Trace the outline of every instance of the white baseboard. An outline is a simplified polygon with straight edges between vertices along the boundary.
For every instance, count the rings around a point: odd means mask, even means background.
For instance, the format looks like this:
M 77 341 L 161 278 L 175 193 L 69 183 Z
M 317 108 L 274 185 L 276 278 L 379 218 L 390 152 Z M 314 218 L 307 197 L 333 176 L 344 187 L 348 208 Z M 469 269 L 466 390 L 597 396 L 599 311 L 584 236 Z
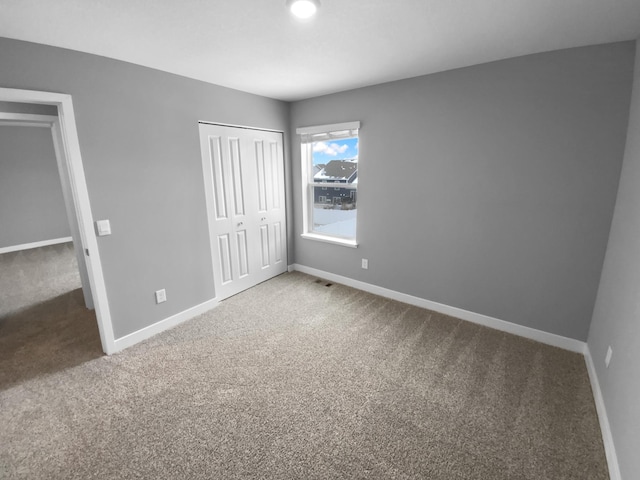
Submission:
M 367 283 L 298 264 L 289 265 L 289 271 L 294 270 L 355 288 L 398 301 L 431 310 L 495 329 L 523 337 L 563 349 L 582 354 L 586 346 L 585 342 L 527 327 L 480 314 L 442 304 Z
M 114 350 L 108 354 L 117 352 L 134 345 L 153 336 L 176 326 L 216 307 L 219 303 L 217 299 L 212 299 L 178 313 L 172 316 L 132 333 L 119 338 L 114 341 Z
M 596 407 L 607 460 L 609 471 L 610 480 L 621 480 L 621 476 L 611 430 L 606 410 L 595 367 L 588 345 L 585 345 L 584 355 Z
M 47 240 L 17 245 L 5 247 L 0 248 L 0 254 L 8 253 L 18 251 L 30 249 L 52 245 L 64 243 L 72 242 L 72 237 L 64 237 L 60 238 Z

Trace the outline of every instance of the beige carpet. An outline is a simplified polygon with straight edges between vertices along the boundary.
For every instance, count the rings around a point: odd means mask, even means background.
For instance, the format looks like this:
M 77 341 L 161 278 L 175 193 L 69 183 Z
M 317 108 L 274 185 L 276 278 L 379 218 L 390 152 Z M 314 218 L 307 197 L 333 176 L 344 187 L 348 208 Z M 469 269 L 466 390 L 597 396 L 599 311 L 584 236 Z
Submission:
M 291 272 L 226 300 L 211 312 L 111 357 L 101 356 L 94 322 L 68 321 L 54 312 L 76 309 L 82 296 L 78 290 L 40 310 L 0 321 L 0 478 L 23 479 L 346 479 L 607 479 L 606 463 L 591 390 L 582 356 L 337 285 L 327 286 L 306 275 Z M 51 330 L 68 330 L 67 341 L 50 343 Z M 22 322 L 29 334 L 19 333 Z
M 14 312 L 54 298 L 82 287 L 72 242 L 8 253 L 0 254 L 0 318 Z

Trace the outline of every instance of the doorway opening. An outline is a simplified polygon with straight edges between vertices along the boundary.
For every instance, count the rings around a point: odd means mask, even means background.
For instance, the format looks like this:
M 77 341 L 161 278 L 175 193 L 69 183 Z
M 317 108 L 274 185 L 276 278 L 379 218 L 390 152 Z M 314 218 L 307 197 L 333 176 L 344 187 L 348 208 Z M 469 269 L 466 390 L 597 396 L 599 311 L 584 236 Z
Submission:
M 80 278 L 80 261 L 74 253 L 69 217 L 67 213 L 57 162 L 50 123 L 56 120 L 57 115 L 19 115 L 24 121 L 0 119 L 0 319 L 21 310 L 51 299 L 85 285 L 81 300 L 88 309 L 94 308 L 88 283 Z M 0 104 L 0 116 L 4 113 L 20 113 L 24 108 L 22 104 Z
M 68 220 L 76 259 L 81 279 L 83 301 L 87 308 L 94 309 L 102 348 L 105 353 L 109 354 L 115 351 L 113 332 L 102 268 L 95 234 L 76 127 L 71 95 L 46 92 L 0 88 L 0 105 L 21 104 L 51 106 L 54 110 L 43 113 L 27 113 L 0 111 L 0 124 L 5 126 L 36 127 L 50 129 L 52 137 Z

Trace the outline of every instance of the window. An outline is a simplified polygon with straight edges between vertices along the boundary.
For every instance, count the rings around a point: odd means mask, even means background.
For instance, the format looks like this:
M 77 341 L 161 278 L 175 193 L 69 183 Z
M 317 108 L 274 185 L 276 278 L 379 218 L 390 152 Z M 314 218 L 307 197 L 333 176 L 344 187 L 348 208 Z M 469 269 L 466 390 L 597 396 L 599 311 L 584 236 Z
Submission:
M 301 135 L 301 148 L 304 225 L 303 237 L 323 241 L 356 247 L 357 203 L 359 137 L 358 139 L 359 121 L 339 124 L 298 128 L 297 133 Z

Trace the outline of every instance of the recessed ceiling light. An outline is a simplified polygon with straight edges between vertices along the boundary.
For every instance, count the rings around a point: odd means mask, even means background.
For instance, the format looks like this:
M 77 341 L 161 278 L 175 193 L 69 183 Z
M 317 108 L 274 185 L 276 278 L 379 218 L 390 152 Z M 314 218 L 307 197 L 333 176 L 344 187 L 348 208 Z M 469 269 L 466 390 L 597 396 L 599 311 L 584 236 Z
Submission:
M 319 0 L 287 0 L 287 4 L 292 14 L 298 18 L 303 19 L 307 19 L 313 16 L 317 11 L 320 5 Z

